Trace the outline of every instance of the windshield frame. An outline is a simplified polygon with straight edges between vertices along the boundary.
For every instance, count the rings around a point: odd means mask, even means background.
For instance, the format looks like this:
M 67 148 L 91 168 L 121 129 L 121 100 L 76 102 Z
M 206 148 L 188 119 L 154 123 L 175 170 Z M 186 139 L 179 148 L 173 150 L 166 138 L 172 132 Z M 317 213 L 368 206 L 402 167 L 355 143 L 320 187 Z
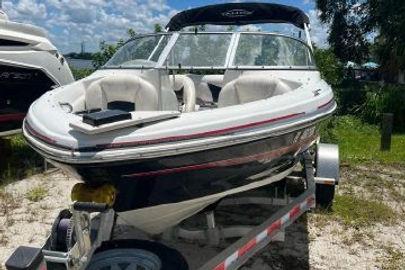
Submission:
M 226 69 L 235 70 L 318 70 L 315 61 L 313 50 L 304 40 L 295 37 L 280 33 L 271 32 L 249 31 L 242 31 L 238 32 L 232 31 L 223 31 L 197 32 L 183 31 L 181 32 L 166 32 L 143 34 L 138 35 L 135 37 L 130 39 L 123 44 L 123 46 L 134 40 L 149 36 L 164 35 L 171 35 L 166 45 L 163 49 L 154 67 L 138 66 L 110 66 L 104 65 L 99 69 L 148 69 L 193 70 L 222 70 Z M 264 66 L 234 65 L 235 57 L 241 34 L 272 35 L 294 40 L 301 43 L 307 49 L 313 65 L 303 66 Z M 183 66 L 179 67 L 175 66 L 167 66 L 167 60 L 177 41 L 180 35 L 189 35 L 192 34 L 225 34 L 232 35 L 226 55 L 224 66 Z
M 136 36 L 129 39 L 117 50 L 114 54 L 100 69 L 152 69 L 157 68 L 161 65 L 159 65 L 161 58 L 163 55 L 163 53 L 170 43 L 170 42 L 173 38 L 174 33 L 172 32 L 158 32 L 160 33 L 155 33 L 137 34 Z M 158 59 L 158 60 L 155 65 L 156 66 L 109 66 L 107 65 L 110 60 L 125 46 L 129 43 L 133 42 L 133 41 L 147 37 L 154 36 L 159 36 L 163 37 L 168 35 L 172 37 L 169 37 L 168 43 L 163 49 L 161 54 Z M 149 59 L 151 58 L 156 51 L 161 41 L 159 40 L 158 44 L 156 46 L 152 51 L 148 58 Z

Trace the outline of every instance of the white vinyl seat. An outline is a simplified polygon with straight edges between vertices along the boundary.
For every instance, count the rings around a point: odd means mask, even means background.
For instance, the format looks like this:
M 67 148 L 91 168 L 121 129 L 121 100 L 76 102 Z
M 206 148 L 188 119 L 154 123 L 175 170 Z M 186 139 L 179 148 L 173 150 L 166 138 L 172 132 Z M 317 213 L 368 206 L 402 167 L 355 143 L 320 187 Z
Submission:
M 258 75 L 244 75 L 240 77 L 231 81 L 224 86 L 221 91 L 219 95 L 218 103 L 218 107 L 223 107 L 246 103 L 268 98 L 286 93 L 292 90 L 288 84 L 279 79 L 270 76 Z
M 91 83 L 85 92 L 85 100 L 86 110 L 103 109 L 101 110 L 107 109 L 109 103 L 119 101 L 133 103 L 136 111 L 153 111 L 158 110 L 158 94 L 156 89 L 152 84 L 137 76 L 121 75 L 113 75 L 101 79 Z

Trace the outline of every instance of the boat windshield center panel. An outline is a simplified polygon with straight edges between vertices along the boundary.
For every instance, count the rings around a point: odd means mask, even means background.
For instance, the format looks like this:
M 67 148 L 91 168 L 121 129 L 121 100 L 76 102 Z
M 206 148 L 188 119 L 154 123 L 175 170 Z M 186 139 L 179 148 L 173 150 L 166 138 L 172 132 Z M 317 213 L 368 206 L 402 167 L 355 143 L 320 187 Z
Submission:
M 88 77 L 46 93 L 32 104 L 23 126 L 24 135 L 32 147 L 51 162 L 92 187 L 111 185 L 117 192 L 114 208 L 125 221 L 151 234 L 159 233 L 223 198 L 229 195 L 270 184 L 268 179 L 279 180 L 289 174 L 307 149 L 315 146 L 319 140 L 318 123 L 332 114 L 336 107 L 331 87 L 322 79 L 313 59 L 307 15 L 296 8 L 272 4 L 233 3 L 216 5 L 184 11 L 174 16 L 167 26 L 168 32 L 137 36 L 124 44 L 105 66 Z M 195 31 L 185 32 L 179 30 L 190 25 L 213 24 L 238 25 L 268 22 L 289 22 L 305 31 L 306 40 L 275 33 L 230 31 L 220 32 Z

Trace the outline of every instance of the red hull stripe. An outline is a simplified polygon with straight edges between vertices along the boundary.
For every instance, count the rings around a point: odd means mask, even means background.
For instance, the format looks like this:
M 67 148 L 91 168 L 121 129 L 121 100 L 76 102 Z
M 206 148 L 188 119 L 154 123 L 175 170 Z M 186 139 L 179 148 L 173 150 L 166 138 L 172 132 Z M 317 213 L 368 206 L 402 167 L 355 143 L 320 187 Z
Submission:
M 217 167 L 226 167 L 230 166 L 243 164 L 257 160 L 266 159 L 273 159 L 290 152 L 297 151 L 301 147 L 309 143 L 314 140 L 316 136 L 314 135 L 304 140 L 291 145 L 274 150 L 261 153 L 244 157 L 215 161 L 201 164 L 185 166 L 159 170 L 135 173 L 133 174 L 123 175 L 123 177 L 131 178 L 136 177 L 147 177 L 165 175 L 176 173 L 179 173 L 187 171 L 206 169 Z
M 100 149 L 106 149 L 123 148 L 133 146 L 153 144 L 166 142 L 170 142 L 197 138 L 206 137 L 216 135 L 220 135 L 253 127 L 261 125 L 289 119 L 297 117 L 305 114 L 305 112 L 301 112 L 303 113 L 298 113 L 287 115 L 266 120 L 233 127 L 229 128 L 198 133 L 187 135 L 174 136 L 170 137 L 141 141 L 121 142 L 117 143 L 103 144 L 97 145 L 94 147 L 85 147 L 85 149 L 89 148 Z M 57 144 L 55 140 L 44 135 L 36 131 L 26 122 L 25 125 L 30 133 L 34 136 L 46 142 L 58 147 L 62 148 L 67 149 L 67 147 L 62 145 Z M 82 150 L 81 148 L 75 149 L 68 148 L 71 150 L 79 151 Z
M 228 128 L 223 129 L 204 132 L 186 135 L 175 136 L 157 139 L 148 140 L 144 141 L 136 141 L 115 143 L 99 145 L 95 146 L 103 149 L 118 148 L 129 146 L 143 145 L 167 142 L 196 138 L 205 137 L 216 135 L 220 135 L 236 131 L 261 125 L 275 122 L 292 118 L 306 114 L 303 111 L 302 113 L 298 113 L 287 115 L 266 120 L 247 124 Z
M 318 105 L 318 109 L 321 109 L 328 106 L 329 105 L 333 103 L 334 99 L 332 97 L 332 99 L 325 103 L 319 106 Z
M 17 121 L 22 121 L 24 118 L 26 114 L 24 113 L 16 113 L 12 114 L 4 114 L 0 115 L 0 123 L 6 122 Z
M 36 137 L 50 144 L 56 144 L 56 140 L 53 139 L 48 137 L 41 134 L 35 130 L 25 121 L 25 126 L 26 128 L 29 132 L 30 133 Z

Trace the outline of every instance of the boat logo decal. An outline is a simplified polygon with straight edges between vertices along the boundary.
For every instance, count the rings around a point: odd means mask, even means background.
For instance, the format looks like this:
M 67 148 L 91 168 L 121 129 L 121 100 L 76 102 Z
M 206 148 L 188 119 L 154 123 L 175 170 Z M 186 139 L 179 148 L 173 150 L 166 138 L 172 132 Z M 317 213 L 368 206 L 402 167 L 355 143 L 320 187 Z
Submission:
M 235 18 L 245 17 L 250 15 L 253 14 L 253 11 L 249 11 L 244 9 L 234 9 L 227 11 L 222 13 L 222 14 L 224 17 Z
M 323 89 L 317 89 L 312 91 L 314 95 L 314 96 L 318 96 L 322 90 Z
M 32 78 L 33 74 L 29 73 L 15 72 L 3 72 L 1 73 L 0 74 L 0 80 L 6 80 L 10 79 L 17 80 L 28 80 Z

